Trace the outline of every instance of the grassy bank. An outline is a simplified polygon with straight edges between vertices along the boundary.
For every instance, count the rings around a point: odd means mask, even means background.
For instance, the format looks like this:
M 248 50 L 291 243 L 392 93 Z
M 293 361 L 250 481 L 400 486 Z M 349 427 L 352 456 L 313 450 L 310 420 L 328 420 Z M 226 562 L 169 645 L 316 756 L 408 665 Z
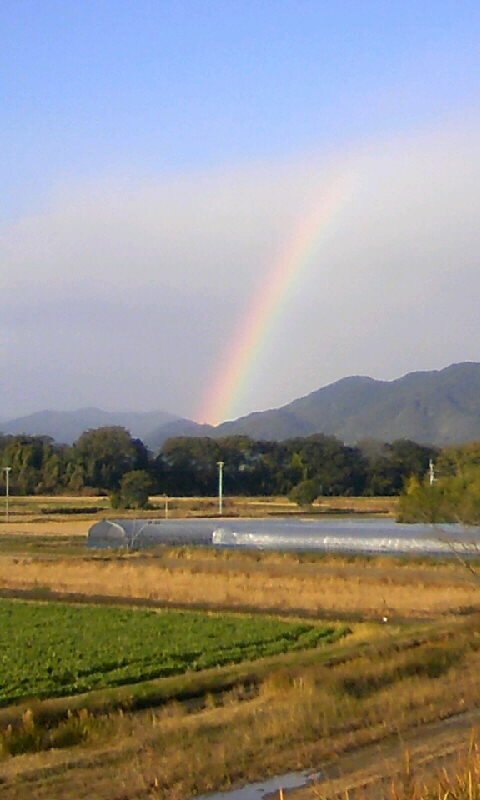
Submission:
M 216 788 L 286 770 L 325 764 L 355 748 L 480 705 L 478 618 L 432 625 L 423 635 L 381 637 L 359 650 L 344 648 L 343 657 L 337 644 L 335 660 L 312 659 L 307 663 L 293 656 L 281 664 L 270 664 L 252 692 L 243 694 L 240 686 L 217 697 L 205 694 L 203 703 L 195 707 L 174 702 L 154 710 L 120 714 L 113 712 L 96 717 L 83 711 L 49 727 L 37 725 L 34 712 L 25 715 L 17 737 L 50 736 L 55 745 L 76 736 L 77 747 L 5 760 L 0 765 L 5 800 L 25 797 L 33 791 L 37 799 L 82 797 L 81 786 L 86 779 L 98 798 L 164 798 L 179 800 Z

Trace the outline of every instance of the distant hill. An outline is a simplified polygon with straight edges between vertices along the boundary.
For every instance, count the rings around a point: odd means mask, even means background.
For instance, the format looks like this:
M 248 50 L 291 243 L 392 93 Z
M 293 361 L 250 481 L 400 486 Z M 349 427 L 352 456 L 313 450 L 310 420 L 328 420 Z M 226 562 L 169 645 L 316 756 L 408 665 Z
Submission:
M 315 391 L 280 408 L 254 413 L 216 426 L 202 425 L 166 412 L 107 412 L 93 407 L 70 412 L 45 411 L 2 423 L 3 433 L 25 433 L 51 436 L 59 442 L 72 443 L 84 430 L 110 425 L 124 426 L 153 450 L 157 450 L 167 438 L 175 436 L 222 436 L 244 434 L 256 439 L 278 440 L 320 432 L 333 435 L 350 444 L 369 438 L 385 441 L 406 438 L 422 443 L 441 445 L 460 443 L 480 438 L 480 363 L 469 362 L 452 365 L 442 370 L 410 373 L 394 381 L 382 381 L 360 376 L 347 377 Z
M 109 412 L 96 408 L 91 407 L 70 411 L 42 411 L 7 421 L 3 421 L 0 428 L 4 434 L 14 434 L 47 435 L 59 442 L 69 444 L 76 440 L 85 430 L 107 426 L 121 426 L 127 428 L 133 436 L 144 440 L 152 430 L 178 419 L 175 415 L 163 411 L 141 412 Z
M 152 450 L 158 450 L 166 439 L 173 437 L 187 436 L 194 437 L 208 436 L 212 437 L 216 435 L 216 427 L 206 424 L 201 424 L 185 418 L 180 418 L 158 426 L 157 428 L 150 432 L 144 441 L 147 446 Z
M 353 443 L 368 438 L 390 441 L 399 438 L 408 438 L 419 442 L 440 445 L 458 443 L 480 438 L 480 363 L 469 362 L 452 365 L 442 370 L 411 373 L 392 381 L 381 381 L 361 376 L 345 378 L 311 393 L 278 409 L 248 415 L 237 420 L 221 424 L 215 429 L 215 436 L 221 436 L 242 433 L 258 439 L 280 439 L 320 432 L 334 435 L 346 443 Z

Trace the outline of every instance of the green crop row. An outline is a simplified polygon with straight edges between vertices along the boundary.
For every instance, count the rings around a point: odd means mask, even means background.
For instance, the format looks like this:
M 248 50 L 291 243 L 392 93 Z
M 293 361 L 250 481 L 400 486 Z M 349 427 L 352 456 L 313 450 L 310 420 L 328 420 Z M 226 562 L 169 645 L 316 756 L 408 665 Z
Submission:
M 158 677 L 204 669 L 299 649 L 304 649 L 335 641 L 346 632 L 345 626 L 292 622 L 266 617 L 175 611 L 155 611 L 140 609 L 7 600 L 0 600 L 0 706 L 24 699 L 63 696 L 142 681 Z

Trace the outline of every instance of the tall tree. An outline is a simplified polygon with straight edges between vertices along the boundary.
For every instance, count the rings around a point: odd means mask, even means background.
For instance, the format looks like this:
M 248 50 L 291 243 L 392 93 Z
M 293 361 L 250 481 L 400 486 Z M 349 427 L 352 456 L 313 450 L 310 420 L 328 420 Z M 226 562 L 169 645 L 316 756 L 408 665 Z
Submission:
M 22 494 L 29 494 L 54 491 L 61 488 L 64 462 L 64 447 L 56 444 L 50 437 L 40 436 L 17 435 L 2 437 L 0 444 L 0 461 L 2 467 L 11 466 L 10 485 L 13 493 Z
M 217 463 L 221 458 L 221 451 L 217 442 L 209 437 L 172 437 L 164 443 L 158 461 L 157 469 L 163 470 L 167 490 L 169 494 L 196 495 L 211 495 L 216 493 L 218 469 Z
M 81 474 L 86 485 L 96 488 L 100 488 L 108 491 L 119 487 L 122 476 L 129 471 L 144 468 L 148 461 L 148 452 L 141 441 L 133 438 L 125 428 L 118 426 L 112 426 L 85 431 L 74 444 L 72 450 L 72 459 L 77 471 L 77 475 Z

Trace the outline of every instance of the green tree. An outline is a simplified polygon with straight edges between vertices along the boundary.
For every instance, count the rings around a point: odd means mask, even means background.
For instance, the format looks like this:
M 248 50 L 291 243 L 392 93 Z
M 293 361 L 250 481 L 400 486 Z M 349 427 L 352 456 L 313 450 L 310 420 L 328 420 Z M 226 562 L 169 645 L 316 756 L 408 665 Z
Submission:
M 217 442 L 209 437 L 172 437 L 165 442 L 155 465 L 157 473 L 163 472 L 165 483 L 168 493 L 188 496 L 197 495 L 212 495 L 216 493 L 218 480 L 218 470 L 217 463 L 221 458 L 221 451 Z
M 474 465 L 469 468 L 463 469 L 461 473 L 454 475 L 448 475 L 439 479 L 431 486 L 427 478 L 422 481 L 410 480 L 400 498 L 398 515 L 399 521 L 412 522 L 423 522 L 435 524 L 458 522 L 467 526 L 480 524 L 480 466 Z
M 133 470 L 145 468 L 148 463 L 148 451 L 140 440 L 132 438 L 128 431 L 118 425 L 85 431 L 79 438 L 72 448 L 72 459 L 77 470 L 73 472 L 78 477 L 81 473 L 85 485 L 109 491 L 120 486 L 120 481 L 125 473 Z
M 311 505 L 318 496 L 319 494 L 319 489 L 318 482 L 314 479 L 308 479 L 302 481 L 293 488 L 289 495 L 289 499 L 293 502 L 297 503 L 300 506 L 304 506 Z
M 11 491 L 21 495 L 55 491 L 62 488 L 62 479 L 64 463 L 64 447 L 55 444 L 50 437 L 42 436 L 15 435 L 2 438 L 0 449 L 0 466 L 11 466 L 10 481 Z
M 85 485 L 85 476 L 82 464 L 77 463 L 73 460 L 69 460 L 67 463 L 65 475 L 65 484 L 68 489 L 74 492 L 80 492 Z
M 253 495 L 258 493 L 258 485 L 260 456 L 256 442 L 248 436 L 240 435 L 234 435 L 216 439 L 219 450 L 218 459 L 224 462 L 224 488 L 227 493 L 235 495 Z
M 370 440 L 363 441 L 359 446 L 367 461 L 365 492 L 369 495 L 396 495 L 402 492 L 408 479 L 413 476 L 419 480 L 423 479 L 428 469 L 429 460 L 436 457 L 439 449 L 429 446 L 421 445 L 406 439 L 400 439 L 389 443 L 377 442 Z
M 365 459 L 357 448 L 347 447 L 333 436 L 329 436 L 322 434 L 315 434 L 304 438 L 289 439 L 286 443 L 291 455 L 291 465 L 296 477 L 295 483 L 306 480 L 315 479 L 321 495 L 346 495 L 361 494 L 364 488 L 365 480 Z
M 127 508 L 137 509 L 141 509 L 147 506 L 152 486 L 150 475 L 145 470 L 136 470 L 125 473 L 122 477 L 120 487 L 120 493 L 122 505 Z
M 400 498 L 399 511 L 399 518 L 409 522 L 424 521 L 433 523 L 458 522 L 467 526 L 480 524 L 480 441 L 474 441 L 461 446 L 447 447 L 442 450 L 435 461 L 435 480 L 431 483 L 428 476 L 408 482 Z

